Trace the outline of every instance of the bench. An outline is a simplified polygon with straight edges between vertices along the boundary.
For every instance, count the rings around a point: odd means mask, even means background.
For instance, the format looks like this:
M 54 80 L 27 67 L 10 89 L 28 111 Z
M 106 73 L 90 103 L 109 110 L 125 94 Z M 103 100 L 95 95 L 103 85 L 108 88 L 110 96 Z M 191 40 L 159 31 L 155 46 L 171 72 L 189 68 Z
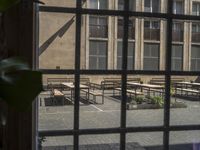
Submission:
M 55 99 L 56 101 L 56 102 L 61 99 L 62 101 L 63 106 L 64 104 L 64 99 L 65 101 L 64 92 L 63 94 L 60 90 L 56 89 L 53 89 L 51 94 L 54 102 Z
M 149 84 L 161 85 L 165 85 L 165 78 L 161 77 L 157 77 L 159 78 L 152 78 L 149 82 Z M 172 86 L 174 83 L 179 82 L 185 81 L 185 79 L 183 78 L 174 77 L 172 79 L 171 77 L 171 82 Z
M 121 87 L 121 83 L 122 79 L 120 78 L 104 78 L 102 82 L 101 83 L 101 88 L 103 91 L 104 94 L 104 90 L 110 89 L 113 90 L 113 94 L 114 94 L 114 90 L 117 88 L 120 88 Z M 136 82 L 138 83 L 142 80 L 139 78 L 127 78 L 127 82 Z
M 87 94 L 94 96 L 93 97 L 93 102 L 97 103 L 96 98 L 96 97 L 100 96 L 98 97 L 102 97 L 102 104 L 104 104 L 104 96 L 102 92 L 91 90 L 90 89 L 88 94 L 88 90 L 80 90 L 86 93 L 86 97 L 90 98 L 89 97 Z M 88 98 L 88 100 L 89 100 L 89 99 Z
M 185 92 L 187 96 L 188 94 L 189 93 L 193 93 L 199 95 L 200 93 L 200 91 L 198 90 L 191 89 L 187 88 L 188 89 L 182 88 L 175 88 L 175 94 L 177 94 L 177 91 L 180 91 L 182 96 L 184 91 Z
M 130 98 L 132 94 L 133 96 L 134 94 L 136 98 L 138 94 L 139 95 L 143 95 L 143 93 L 142 92 L 133 90 L 127 89 L 127 93 L 130 94 L 130 96 Z M 114 89 L 121 92 L 123 90 L 120 88 L 116 88 Z M 115 93 L 114 94 L 115 96 Z
M 66 87 L 61 84 L 64 82 L 74 82 L 74 78 L 47 78 L 47 90 L 57 89 L 62 90 L 66 89 Z M 89 85 L 90 81 L 90 79 L 88 78 L 80 78 L 80 83 L 85 85 Z

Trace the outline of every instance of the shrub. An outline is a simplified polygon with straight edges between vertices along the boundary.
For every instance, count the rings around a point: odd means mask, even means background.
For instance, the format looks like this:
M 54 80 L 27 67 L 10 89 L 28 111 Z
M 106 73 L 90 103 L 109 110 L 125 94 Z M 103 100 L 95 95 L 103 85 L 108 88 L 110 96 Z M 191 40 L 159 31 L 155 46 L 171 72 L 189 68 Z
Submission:
M 163 107 L 164 103 L 164 99 L 163 98 L 159 96 L 154 96 L 156 97 L 150 97 L 151 102 L 152 104 L 156 104 L 160 107 Z

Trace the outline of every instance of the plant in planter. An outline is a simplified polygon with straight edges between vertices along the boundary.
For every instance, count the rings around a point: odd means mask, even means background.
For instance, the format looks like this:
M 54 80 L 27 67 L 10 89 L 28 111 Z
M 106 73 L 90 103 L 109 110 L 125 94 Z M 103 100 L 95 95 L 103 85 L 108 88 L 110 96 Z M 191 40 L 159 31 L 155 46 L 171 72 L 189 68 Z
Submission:
M 144 97 L 140 96 L 136 97 L 133 99 L 138 103 L 136 104 L 140 104 L 144 101 Z
M 162 97 L 158 96 L 153 96 L 155 97 L 150 97 L 151 103 L 154 104 L 158 105 L 159 107 L 163 107 L 164 103 L 164 99 Z

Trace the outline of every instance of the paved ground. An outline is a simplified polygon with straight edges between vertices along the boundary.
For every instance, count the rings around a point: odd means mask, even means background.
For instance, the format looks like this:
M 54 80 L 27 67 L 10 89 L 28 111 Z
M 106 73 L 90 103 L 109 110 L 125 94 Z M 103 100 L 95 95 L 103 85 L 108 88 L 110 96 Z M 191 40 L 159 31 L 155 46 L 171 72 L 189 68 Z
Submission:
M 105 104 L 102 105 L 98 104 L 83 104 L 84 102 L 80 104 L 80 128 L 84 129 L 93 128 L 120 127 L 120 100 L 107 96 L 105 99 Z M 69 129 L 73 129 L 73 105 L 65 105 L 57 104 L 56 107 L 54 103 L 53 106 L 50 99 L 48 95 L 40 95 L 42 105 L 39 109 L 39 130 L 48 130 Z M 163 125 L 163 109 L 143 109 L 139 110 L 127 110 L 127 126 L 146 126 Z M 162 149 L 163 136 L 162 132 L 155 132 L 151 133 L 135 133 L 127 134 L 127 150 L 131 149 L 141 150 L 145 149 L 149 150 L 158 149 Z M 200 101 L 191 101 L 180 99 L 177 100 L 182 101 L 187 104 L 187 108 L 181 108 L 171 109 L 170 122 L 172 125 L 189 124 L 200 124 Z M 119 138 L 120 138 L 118 134 L 111 134 L 107 135 L 90 135 L 80 136 L 80 149 L 101 150 L 115 150 L 119 149 Z M 170 135 L 170 144 L 172 145 L 171 149 L 178 150 L 187 150 L 189 149 L 194 150 L 195 143 L 200 143 L 200 131 L 182 131 L 180 132 L 172 132 Z M 73 137 L 47 137 L 45 142 L 43 144 L 44 150 L 60 150 L 71 149 L 70 147 L 73 143 Z M 67 101 L 64 103 L 67 104 Z

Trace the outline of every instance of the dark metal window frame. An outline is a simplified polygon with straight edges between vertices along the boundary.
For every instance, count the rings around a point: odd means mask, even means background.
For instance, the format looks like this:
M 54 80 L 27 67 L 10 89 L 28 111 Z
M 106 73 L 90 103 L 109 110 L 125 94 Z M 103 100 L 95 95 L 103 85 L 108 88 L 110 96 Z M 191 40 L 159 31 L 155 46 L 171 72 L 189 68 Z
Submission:
M 145 132 L 163 132 L 163 144 L 164 150 L 169 150 L 169 135 L 171 131 L 179 131 L 196 130 L 200 130 L 200 125 L 190 124 L 192 125 L 170 125 L 170 80 L 172 75 L 185 76 L 183 75 L 192 76 L 200 76 L 200 71 L 171 71 L 172 31 L 172 24 L 174 19 L 179 20 L 200 20 L 200 16 L 181 15 L 177 15 L 173 14 L 173 0 L 168 0 L 168 8 L 167 13 L 158 13 L 136 12 L 132 12 L 128 11 L 129 7 L 129 0 L 126 0 L 125 7 L 124 11 L 110 10 L 102 10 L 88 9 L 82 8 L 82 0 L 77 0 L 76 4 L 76 8 L 63 7 L 43 6 L 39 6 L 39 11 L 45 12 L 68 13 L 76 13 L 76 28 L 75 61 L 75 69 L 65 70 L 57 70 L 39 69 L 45 74 L 69 74 L 74 75 L 75 79 L 75 92 L 74 115 L 74 125 L 73 129 L 66 130 L 46 131 L 40 131 L 38 136 L 65 136 L 70 135 L 74 137 L 73 143 L 74 147 L 74 150 L 79 150 L 79 135 L 100 134 L 120 134 L 120 149 L 125 150 L 126 144 L 126 133 Z M 86 14 L 93 15 L 122 16 L 124 19 L 124 25 L 123 48 L 123 62 L 122 70 L 80 70 L 80 57 L 81 35 L 81 16 Z M 114 128 L 90 129 L 79 129 L 79 95 L 80 97 L 79 88 L 80 76 L 85 74 L 89 75 L 93 75 L 112 74 L 121 75 L 122 81 L 122 97 L 123 101 L 121 103 L 121 122 L 120 127 Z M 149 17 L 166 19 L 167 23 L 167 35 L 166 48 L 168 49 L 166 53 L 166 66 L 164 71 L 160 70 L 156 71 L 132 70 L 127 70 L 127 60 L 128 36 L 128 24 L 130 16 L 141 17 Z M 160 126 L 134 127 L 126 127 L 126 102 L 127 96 L 126 92 L 127 86 L 126 82 L 127 80 L 127 75 L 139 75 L 164 75 L 166 83 L 165 86 L 165 94 L 164 117 L 164 124 Z

